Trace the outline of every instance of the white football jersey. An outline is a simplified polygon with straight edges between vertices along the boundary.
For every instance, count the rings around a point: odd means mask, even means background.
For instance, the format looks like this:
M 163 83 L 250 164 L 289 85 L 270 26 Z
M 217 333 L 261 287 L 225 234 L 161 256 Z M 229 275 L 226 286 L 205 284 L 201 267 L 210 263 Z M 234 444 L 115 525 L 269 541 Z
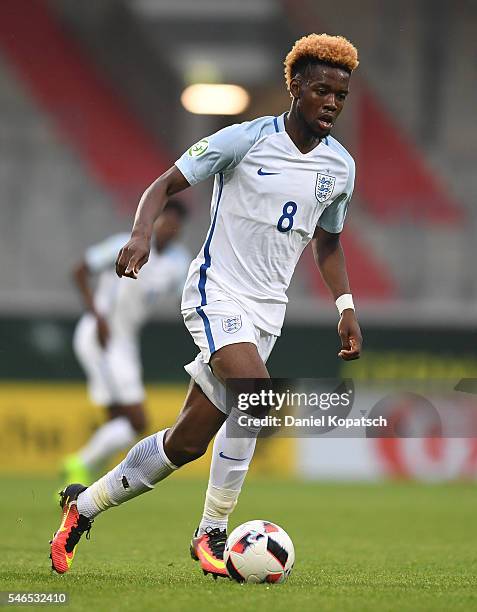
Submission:
M 114 335 L 129 335 L 137 332 L 146 319 L 157 309 L 160 297 L 175 291 L 179 297 L 183 286 L 190 260 L 190 255 L 183 245 L 177 242 L 170 243 L 160 254 L 152 246 L 148 262 L 143 267 L 137 279 L 120 278 L 115 274 L 114 265 L 118 252 L 130 238 L 129 234 L 118 234 L 110 237 L 104 241 L 87 249 L 84 260 L 90 271 L 98 275 L 98 283 L 94 298 L 96 309 L 107 318 Z
M 191 185 L 215 175 L 211 207 L 211 224 L 201 251 L 191 264 L 183 293 L 181 309 L 198 308 L 216 300 L 235 300 L 249 313 L 256 326 L 272 334 L 280 335 L 287 302 L 286 292 L 299 257 L 313 235 L 317 225 L 332 233 L 341 232 L 354 185 L 355 168 L 352 156 L 330 135 L 306 155 L 300 152 L 285 130 L 285 114 L 278 117 L 269 116 L 227 127 L 197 143 L 181 156 L 175 164 Z

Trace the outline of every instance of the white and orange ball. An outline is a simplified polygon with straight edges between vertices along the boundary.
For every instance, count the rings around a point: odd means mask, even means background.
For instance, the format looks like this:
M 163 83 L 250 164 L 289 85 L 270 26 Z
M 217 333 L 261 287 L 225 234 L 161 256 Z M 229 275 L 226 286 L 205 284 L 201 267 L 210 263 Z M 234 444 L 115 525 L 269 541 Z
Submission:
M 292 571 L 295 559 L 294 546 L 288 534 L 279 526 L 269 521 L 261 520 L 254 520 L 242 524 L 232 531 L 227 540 L 224 553 L 224 561 L 230 578 L 238 582 L 257 583 L 283 583 L 288 577 Z

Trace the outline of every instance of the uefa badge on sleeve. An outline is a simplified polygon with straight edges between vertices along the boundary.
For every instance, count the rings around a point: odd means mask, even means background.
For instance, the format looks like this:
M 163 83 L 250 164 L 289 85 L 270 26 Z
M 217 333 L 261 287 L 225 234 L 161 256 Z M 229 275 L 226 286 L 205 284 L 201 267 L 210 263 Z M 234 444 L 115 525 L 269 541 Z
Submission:
M 202 139 L 191 147 L 189 148 L 188 152 L 189 156 L 194 157 L 198 157 L 205 153 L 208 149 L 209 143 L 207 139 Z
M 241 315 L 235 315 L 233 316 L 226 317 L 222 319 L 222 326 L 224 331 L 231 334 L 237 332 L 242 326 Z
M 316 185 L 315 190 L 315 194 L 318 202 L 322 203 L 331 197 L 333 192 L 336 180 L 334 176 L 329 175 L 320 173 L 317 173 Z

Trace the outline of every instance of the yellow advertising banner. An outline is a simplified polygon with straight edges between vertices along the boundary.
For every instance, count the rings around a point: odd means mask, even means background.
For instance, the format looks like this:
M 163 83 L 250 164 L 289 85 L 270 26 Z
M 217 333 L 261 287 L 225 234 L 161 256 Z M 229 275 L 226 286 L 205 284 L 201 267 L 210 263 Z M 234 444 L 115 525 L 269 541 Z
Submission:
M 65 456 L 78 450 L 87 440 L 96 427 L 104 421 L 104 410 L 91 405 L 88 399 L 85 386 L 81 384 L 63 383 L 59 384 L 22 382 L 22 383 L 0 383 L 0 474 L 34 474 L 53 475 L 58 473 L 62 460 Z M 259 440 L 250 473 L 271 476 L 287 476 L 295 473 L 295 440 L 283 438 Z M 161 430 L 173 423 L 182 405 L 188 387 L 180 385 L 155 385 L 147 388 L 147 407 L 150 424 L 150 433 Z M 178 477 L 206 476 L 209 468 L 211 447 L 205 456 L 179 470 Z M 115 460 L 121 459 L 120 454 Z

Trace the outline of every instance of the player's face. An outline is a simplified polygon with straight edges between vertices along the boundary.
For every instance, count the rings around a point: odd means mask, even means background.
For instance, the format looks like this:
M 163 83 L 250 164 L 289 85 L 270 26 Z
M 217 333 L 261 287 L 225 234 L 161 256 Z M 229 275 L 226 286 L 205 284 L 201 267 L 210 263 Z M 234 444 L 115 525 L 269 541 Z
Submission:
M 181 229 L 181 221 L 178 215 L 172 211 L 164 211 L 159 217 L 155 223 L 154 228 L 155 243 L 158 250 L 161 250 L 166 247 L 168 243 L 177 238 Z
M 349 91 L 349 84 L 350 74 L 341 68 L 327 66 L 318 64 L 311 67 L 300 81 L 299 86 L 295 89 L 297 100 L 297 109 L 308 129 L 321 138 L 326 137 L 330 132 L 343 107 Z

